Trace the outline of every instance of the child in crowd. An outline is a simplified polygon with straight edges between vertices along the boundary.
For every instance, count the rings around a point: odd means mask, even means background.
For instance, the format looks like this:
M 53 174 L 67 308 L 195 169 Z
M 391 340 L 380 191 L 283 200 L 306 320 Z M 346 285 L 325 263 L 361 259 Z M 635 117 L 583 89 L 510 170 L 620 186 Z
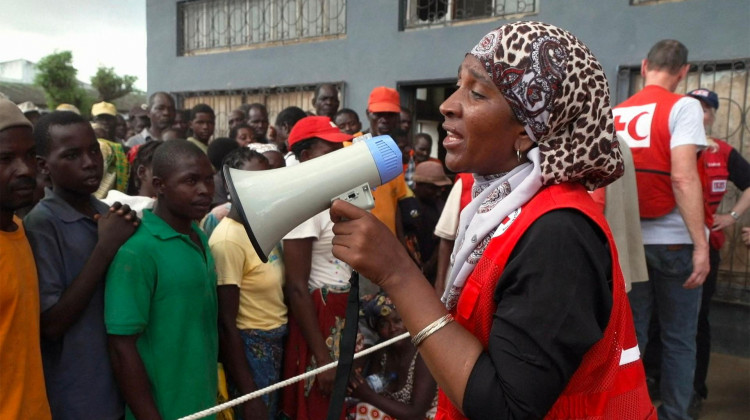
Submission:
M 153 140 L 141 146 L 140 146 L 131 164 L 132 169 L 131 178 L 131 182 L 128 188 L 128 194 L 132 196 L 155 197 L 156 195 L 152 182 L 153 172 L 153 156 L 158 147 L 162 145 L 164 141 Z
M 390 416 L 400 419 L 434 419 L 437 401 L 437 385 L 426 365 L 410 340 L 401 340 L 368 356 L 365 372 L 358 368 L 352 373 L 348 389 L 350 395 L 360 401 L 356 407 L 356 420 L 376 420 Z M 385 293 L 381 292 L 374 295 L 367 295 L 362 298 L 360 314 L 368 328 L 376 332 L 381 341 L 389 340 L 402 334 L 407 331 L 394 305 Z M 372 385 L 381 385 L 374 390 Z M 378 378 L 368 380 L 364 378 Z
M 93 197 L 102 177 L 103 162 L 99 144 L 89 123 L 76 113 L 56 111 L 43 116 L 37 123 L 34 133 L 39 170 L 49 175 L 53 188 L 45 190 L 45 196 L 27 215 L 24 222 L 38 271 L 41 315 L 41 344 L 46 387 L 53 419 L 121 419 L 124 407 L 115 383 L 108 355 L 104 322 L 104 278 L 109 265 L 120 246 L 133 234 L 139 222 L 134 212 L 118 203 L 110 207 Z
M 0 419 L 27 419 L 50 420 L 51 416 L 44 383 L 39 338 L 39 292 L 34 260 L 21 220 L 14 215 L 15 211 L 31 204 L 34 196 L 36 166 L 34 141 L 32 135 L 32 126 L 18 107 L 7 99 L 0 98 L 0 275 L 2 282 L 0 289 Z
M 240 147 L 244 147 L 254 142 L 253 135 L 253 130 L 250 126 L 245 123 L 241 123 L 230 129 L 229 138 L 235 141 Z
M 208 147 L 207 152 L 208 157 L 215 171 L 214 178 L 215 189 L 211 207 L 215 207 L 228 202 L 228 193 L 224 185 L 222 175 L 222 166 L 224 158 L 232 151 L 240 147 L 236 142 L 228 138 L 220 137 L 213 140 Z
M 234 150 L 227 155 L 220 166 L 221 169 L 214 175 L 214 180 L 215 188 L 220 188 L 224 191 L 227 191 L 226 181 L 224 177 L 223 168 L 224 163 L 232 168 L 253 171 L 258 171 L 270 169 L 268 159 L 263 155 L 248 148 L 243 147 Z M 217 226 L 229 213 L 232 207 L 231 203 L 227 202 L 212 209 L 201 222 L 201 227 L 209 239 L 212 235 L 212 232 Z M 217 183 L 221 183 L 220 187 Z
M 281 167 L 285 167 L 286 163 L 284 158 L 284 154 L 281 152 L 276 144 L 270 143 L 266 144 L 262 143 L 249 143 L 247 147 L 264 155 L 268 159 L 269 163 L 269 169 L 277 169 Z
M 207 153 L 209 142 L 214 133 L 215 125 L 215 114 L 213 109 L 209 106 L 205 104 L 198 104 L 191 109 L 191 120 L 190 125 L 193 135 L 187 138 L 187 140 L 197 146 L 202 152 Z
M 207 157 L 198 147 L 183 140 L 172 140 L 159 147 L 153 157 L 153 185 L 157 198 L 153 210 L 144 210 L 142 226 L 120 249 L 107 274 L 107 287 L 105 291 L 105 318 L 114 371 L 127 405 L 126 419 L 154 418 L 175 419 L 210 407 L 216 404 L 218 345 L 216 286 L 216 272 L 206 238 L 194 221 L 202 218 L 209 211 L 213 192 L 213 170 Z
M 180 130 L 176 128 L 170 127 L 162 132 L 162 139 L 160 140 L 167 141 L 181 139 L 185 139 L 182 135 Z
M 335 124 L 340 128 L 342 132 L 349 134 L 355 137 L 361 134 L 362 125 L 358 115 L 353 109 L 344 108 L 335 113 L 334 120 Z
M 102 201 L 108 204 L 112 204 L 117 201 L 128 205 L 137 212 L 138 217 L 142 217 L 142 211 L 145 209 L 152 209 L 155 201 L 155 194 L 152 183 L 152 159 L 155 151 L 163 142 L 159 140 L 153 140 L 137 147 L 138 147 L 135 158 L 131 165 L 131 171 L 128 188 L 128 194 L 124 194 L 117 190 L 110 190 L 107 195 Z
M 286 335 L 287 313 L 283 292 L 284 272 L 278 245 L 270 254 L 267 263 L 263 263 L 255 252 L 246 232 L 235 205 L 213 231 L 209 243 L 215 259 L 218 278 L 219 327 L 220 355 L 232 389 L 237 391 L 235 397 L 273 384 L 279 381 L 283 348 L 283 339 Z M 247 148 L 240 148 L 230 153 L 223 163 L 231 168 L 251 171 L 268 169 L 268 161 L 260 154 Z M 244 403 L 239 411 L 242 419 L 276 418 L 276 392 Z

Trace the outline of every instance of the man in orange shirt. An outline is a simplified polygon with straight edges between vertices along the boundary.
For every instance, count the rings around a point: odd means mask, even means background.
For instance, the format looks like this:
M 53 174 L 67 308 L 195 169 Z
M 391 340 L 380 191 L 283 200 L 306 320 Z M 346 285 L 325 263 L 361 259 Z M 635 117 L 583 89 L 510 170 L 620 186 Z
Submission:
M 399 93 L 394 89 L 381 86 L 373 89 L 368 100 L 367 116 L 370 126 L 370 131 L 373 137 L 384 135 L 394 135 L 400 124 L 400 114 L 401 110 Z M 407 187 L 403 173 L 391 181 L 376 188 L 373 192 L 375 203 L 372 213 L 396 235 L 401 239 L 403 238 L 403 230 L 398 209 L 398 202 L 403 199 L 414 195 Z
M 0 290 L 0 368 L 0 419 L 50 419 L 51 415 L 46 393 L 42 368 L 40 344 L 40 313 L 38 283 L 34 259 L 24 231 L 21 219 L 14 215 L 14 211 L 31 204 L 36 184 L 36 155 L 31 123 L 27 120 L 16 105 L 5 99 L 0 99 L 0 276 L 2 283 Z

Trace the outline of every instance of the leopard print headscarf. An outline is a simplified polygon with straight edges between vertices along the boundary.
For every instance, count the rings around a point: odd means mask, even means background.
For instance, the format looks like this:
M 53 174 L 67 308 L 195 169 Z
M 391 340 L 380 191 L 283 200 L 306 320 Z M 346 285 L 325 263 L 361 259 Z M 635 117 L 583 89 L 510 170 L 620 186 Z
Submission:
M 471 50 L 470 54 L 480 60 L 532 140 L 537 144 L 540 152 L 543 183 L 547 185 L 578 181 L 591 190 L 607 185 L 621 176 L 624 170 L 622 157 L 615 134 L 610 104 L 608 83 L 600 64 L 588 48 L 569 32 L 549 24 L 538 22 L 517 22 L 504 25 L 489 33 Z

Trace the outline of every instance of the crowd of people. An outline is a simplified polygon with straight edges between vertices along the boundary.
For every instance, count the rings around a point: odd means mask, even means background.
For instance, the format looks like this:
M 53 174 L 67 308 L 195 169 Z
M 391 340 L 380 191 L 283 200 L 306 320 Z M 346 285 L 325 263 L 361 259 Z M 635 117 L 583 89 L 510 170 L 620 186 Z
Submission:
M 358 350 L 410 331 L 413 340 L 402 340 L 354 364 L 341 419 L 575 418 L 584 417 L 653 419 L 657 414 L 664 419 L 690 419 L 708 395 L 706 380 L 710 350 L 709 304 L 716 285 L 723 234 L 750 206 L 750 164 L 725 141 L 706 136 L 720 104 L 717 93 L 703 88 L 681 95 L 673 93 L 688 72 L 687 48 L 674 39 L 657 42 L 642 63 L 645 89 L 611 109 L 608 84 L 598 61 L 576 37 L 561 29 L 539 22 L 517 22 L 488 33 L 467 55 L 460 66 L 457 89 L 443 104 L 446 162 L 436 159 L 431 134 L 415 132 L 415 119 L 394 88 L 375 86 L 362 113 L 342 107 L 335 84 L 317 86 L 310 111 L 288 106 L 270 123 L 268 109 L 261 103 L 243 105 L 229 113 L 229 137 L 215 137 L 216 114 L 206 103 L 179 111 L 171 94 L 158 91 L 124 117 L 108 102 L 94 104 L 88 121 L 72 104 L 35 116 L 0 98 L 0 270 L 5 280 L 0 297 L 0 419 L 177 419 L 338 360 L 353 269 L 363 274 Z M 222 167 L 258 172 L 299 165 L 351 145 L 366 136 L 390 135 L 402 151 L 403 173 L 373 191 L 376 206 L 370 213 L 339 201 L 290 231 L 263 262 L 248 238 L 238 206 L 232 205 Z M 330 370 L 220 413 L 225 419 L 325 419 L 336 373 Z M 727 214 L 716 212 L 730 181 L 743 193 Z M 644 371 L 640 355 L 656 353 Z M 750 228 L 743 228 L 743 239 L 750 248 Z

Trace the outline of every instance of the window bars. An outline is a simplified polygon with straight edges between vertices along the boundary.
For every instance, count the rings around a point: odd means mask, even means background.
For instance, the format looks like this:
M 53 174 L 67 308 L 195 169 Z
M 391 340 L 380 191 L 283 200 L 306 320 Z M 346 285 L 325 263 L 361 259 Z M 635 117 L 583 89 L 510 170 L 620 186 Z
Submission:
M 178 54 L 189 55 L 245 48 L 343 35 L 346 31 L 346 0 L 196 0 L 178 2 Z
M 435 26 L 444 26 L 456 22 L 468 21 L 477 19 L 517 17 L 524 15 L 537 13 L 537 0 L 402 0 L 403 28 L 415 28 Z
M 212 107 L 216 115 L 216 125 L 214 137 L 227 137 L 229 132 L 228 120 L 231 112 L 244 104 L 261 103 L 267 107 L 269 115 L 269 121 L 272 126 L 277 114 L 282 110 L 290 106 L 296 106 L 306 111 L 313 112 L 311 105 L 316 85 L 310 84 L 308 85 L 301 85 L 267 88 L 252 88 L 233 90 L 188 92 L 173 92 L 178 108 L 189 109 L 198 104 L 203 103 Z M 344 98 L 344 83 L 332 83 L 339 88 L 340 98 Z

